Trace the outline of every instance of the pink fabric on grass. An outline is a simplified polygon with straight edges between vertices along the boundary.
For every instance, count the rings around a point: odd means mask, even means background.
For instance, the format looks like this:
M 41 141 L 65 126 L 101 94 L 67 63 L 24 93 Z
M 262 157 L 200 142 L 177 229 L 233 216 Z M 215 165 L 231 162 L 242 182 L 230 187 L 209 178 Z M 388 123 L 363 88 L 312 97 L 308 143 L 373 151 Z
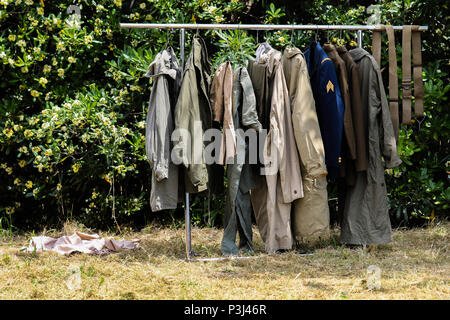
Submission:
M 121 241 L 105 238 L 101 238 L 96 234 L 87 234 L 79 232 L 76 232 L 70 236 L 63 236 L 59 238 L 55 238 L 44 236 L 32 237 L 29 245 L 26 251 L 31 252 L 54 251 L 62 255 L 68 255 L 74 252 L 78 252 L 101 255 L 119 252 L 122 250 L 129 250 L 139 248 L 139 239 L 134 239 L 130 241 Z

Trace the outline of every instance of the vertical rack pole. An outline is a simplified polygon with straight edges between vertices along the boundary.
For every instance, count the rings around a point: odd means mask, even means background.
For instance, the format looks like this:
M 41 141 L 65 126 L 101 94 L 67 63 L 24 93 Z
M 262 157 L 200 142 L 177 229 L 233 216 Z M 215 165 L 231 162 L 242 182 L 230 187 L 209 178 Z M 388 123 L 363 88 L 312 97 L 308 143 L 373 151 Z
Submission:
M 358 47 L 361 48 L 362 48 L 362 30 L 358 30 L 357 33 L 357 39 Z
M 185 192 L 185 227 L 186 249 L 186 257 L 188 261 L 190 260 L 191 252 L 191 227 L 190 208 L 190 204 L 189 193 Z M 180 32 L 180 45 L 181 67 L 184 72 L 185 54 L 184 50 L 185 48 L 185 29 L 181 27 Z

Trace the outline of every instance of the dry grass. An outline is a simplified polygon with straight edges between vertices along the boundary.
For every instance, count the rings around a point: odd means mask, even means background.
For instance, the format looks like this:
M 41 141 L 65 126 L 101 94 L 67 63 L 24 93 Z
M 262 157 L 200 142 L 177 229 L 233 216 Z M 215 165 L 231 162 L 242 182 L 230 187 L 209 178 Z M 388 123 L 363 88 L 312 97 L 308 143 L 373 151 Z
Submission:
M 104 256 L 92 256 L 80 254 L 65 257 L 49 252 L 36 255 L 21 252 L 20 248 L 28 244 L 29 236 L 17 235 L 11 240 L 5 236 L 0 239 L 0 299 L 309 299 L 450 299 L 448 246 L 450 223 L 443 222 L 423 229 L 394 230 L 394 243 L 377 247 L 372 250 L 341 248 L 333 239 L 315 246 L 313 256 L 303 256 L 293 252 L 270 256 L 263 253 L 263 244 L 255 228 L 254 241 L 258 257 L 248 259 L 201 262 L 188 262 L 184 260 L 184 230 L 150 226 L 138 233 L 126 232 L 113 238 L 120 239 L 140 238 L 142 249 Z M 222 231 L 215 229 L 202 229 L 194 228 L 192 232 L 193 249 L 202 256 L 219 256 Z M 378 265 L 382 272 L 382 286 L 380 290 L 368 290 L 366 282 L 366 270 L 369 265 Z M 46 231 L 47 235 L 58 236 L 78 230 L 89 231 L 81 225 L 67 224 L 60 232 Z M 80 282 L 70 289 L 68 280 L 78 273 Z M 334 231 L 334 240 L 339 232 Z M 105 237 L 113 234 L 100 234 Z

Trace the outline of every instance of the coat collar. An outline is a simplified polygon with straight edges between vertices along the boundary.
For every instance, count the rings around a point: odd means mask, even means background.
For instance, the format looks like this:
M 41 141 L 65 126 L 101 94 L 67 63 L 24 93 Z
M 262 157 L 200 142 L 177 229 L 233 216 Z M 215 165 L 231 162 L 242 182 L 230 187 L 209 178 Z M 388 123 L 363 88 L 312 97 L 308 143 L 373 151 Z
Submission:
M 311 76 L 316 73 L 319 69 L 322 62 L 328 57 L 324 50 L 321 47 L 319 42 L 312 42 L 309 48 L 304 53 L 307 64 L 308 71 L 310 75 Z
M 256 57 L 255 62 L 261 64 L 266 64 L 268 68 L 269 74 L 270 75 L 272 75 L 275 69 L 275 68 L 281 60 L 281 52 L 278 51 L 273 48 L 266 42 L 260 44 L 256 51 Z
M 362 59 L 363 57 L 368 56 L 370 57 L 370 54 L 365 50 L 361 48 L 356 48 L 349 51 L 349 52 L 355 62 L 356 62 Z
M 331 60 L 335 61 L 339 56 L 338 52 L 335 46 L 331 43 L 325 43 L 323 46 L 323 48 L 326 53 Z
M 301 51 L 301 50 L 296 47 L 287 46 L 284 51 L 284 55 L 289 59 L 294 57 L 299 54 L 301 54 L 303 57 L 304 55 Z
M 337 47 L 336 49 L 339 54 L 340 55 L 348 53 L 347 49 L 343 46 L 339 46 L 341 47 Z
M 167 75 L 174 79 L 175 79 L 180 68 L 174 52 L 172 47 L 169 47 L 157 54 L 154 61 L 149 65 L 147 73 L 146 72 L 145 77 L 156 77 L 162 75 Z

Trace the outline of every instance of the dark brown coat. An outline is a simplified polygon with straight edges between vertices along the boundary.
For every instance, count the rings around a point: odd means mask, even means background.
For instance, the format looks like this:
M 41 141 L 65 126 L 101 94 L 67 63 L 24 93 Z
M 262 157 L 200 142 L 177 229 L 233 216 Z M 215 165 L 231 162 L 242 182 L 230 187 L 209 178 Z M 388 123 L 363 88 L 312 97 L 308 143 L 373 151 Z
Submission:
M 356 157 L 355 161 L 349 167 L 353 167 L 356 172 L 359 172 L 367 170 L 368 163 L 367 154 L 367 147 L 366 130 L 364 126 L 361 98 L 361 85 L 359 73 L 359 68 L 345 47 L 338 47 L 337 51 L 342 59 L 345 63 L 348 77 L 348 82 L 351 99 L 351 108 L 354 132 L 355 137 Z

